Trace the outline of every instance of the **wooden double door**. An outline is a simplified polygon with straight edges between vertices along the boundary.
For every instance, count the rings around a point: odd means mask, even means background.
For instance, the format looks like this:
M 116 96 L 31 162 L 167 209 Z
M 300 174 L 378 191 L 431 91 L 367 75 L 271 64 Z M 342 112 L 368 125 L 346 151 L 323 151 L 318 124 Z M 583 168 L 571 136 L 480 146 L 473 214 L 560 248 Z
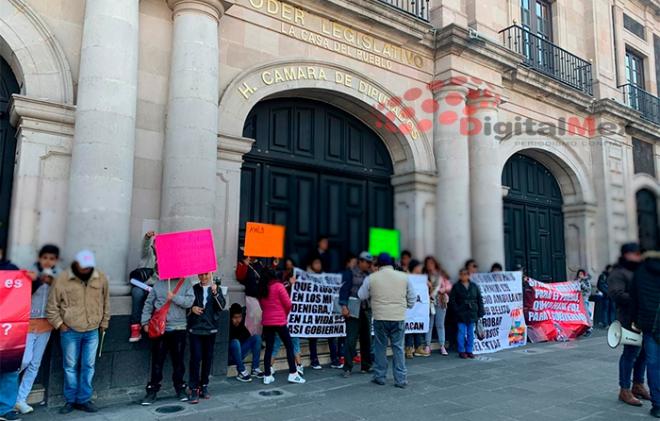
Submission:
M 307 256 L 321 234 L 329 237 L 334 270 L 340 270 L 342 258 L 349 252 L 356 253 L 367 248 L 368 227 L 375 226 L 389 228 L 393 226 L 393 192 L 390 180 L 393 171 L 390 157 L 382 141 L 363 123 L 343 111 L 324 103 L 303 99 L 279 99 L 261 102 L 252 111 L 245 124 L 244 136 L 256 139 L 252 149 L 245 157 L 241 180 L 240 244 L 243 244 L 245 223 L 249 221 L 265 222 L 286 226 L 285 252 L 300 266 L 305 265 Z
M 517 153 L 508 161 L 504 168 L 502 183 L 510 189 L 504 201 L 504 228 L 506 268 L 513 271 L 521 265 L 532 278 L 545 282 L 566 280 L 566 268 L 564 226 L 564 218 L 562 210 L 562 198 L 558 183 L 552 174 L 541 164 L 533 159 Z

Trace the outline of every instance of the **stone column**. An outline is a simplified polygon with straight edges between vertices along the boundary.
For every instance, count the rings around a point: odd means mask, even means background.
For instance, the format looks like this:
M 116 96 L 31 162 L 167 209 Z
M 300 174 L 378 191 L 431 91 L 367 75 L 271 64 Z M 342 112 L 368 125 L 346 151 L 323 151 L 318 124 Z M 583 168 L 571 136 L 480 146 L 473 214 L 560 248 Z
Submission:
M 435 249 L 440 262 L 448 271 L 451 277 L 457 276 L 458 270 L 471 255 L 470 236 L 470 207 L 468 145 L 467 132 L 461 128 L 461 120 L 464 116 L 468 89 L 463 86 L 447 84 L 435 92 L 434 98 L 440 105 L 434 115 L 434 152 L 438 175 L 436 194 Z
M 623 19 L 624 12 L 622 6 L 616 3 L 613 7 L 613 25 L 615 57 L 616 79 L 617 87 L 626 83 L 625 62 L 625 43 L 623 39 L 623 34 L 624 28 Z
M 469 145 L 471 234 L 473 259 L 476 259 L 482 271 L 487 271 L 492 263 L 497 262 L 504 265 L 503 203 L 501 178 L 502 172 L 498 157 L 498 142 L 492 129 L 493 125 L 498 122 L 498 100 L 488 92 L 475 90 L 470 92 L 468 103 L 468 110 L 470 110 Z
M 97 255 L 97 266 L 109 276 L 113 295 L 128 293 L 125 276 L 127 260 L 132 193 L 138 70 L 138 38 L 139 0 L 95 0 L 86 2 L 78 83 L 78 91 L 69 185 L 68 216 L 65 246 L 66 256 L 71 258 L 79 249 L 92 249 Z
M 218 124 L 219 68 L 218 22 L 224 11 L 224 5 L 218 0 L 167 0 L 172 9 L 174 23 L 165 146 L 160 229 L 164 232 L 213 227 L 214 223 Z
M 401 232 L 402 249 L 408 249 L 415 256 L 423 257 L 435 253 L 435 242 L 434 228 L 436 177 L 432 174 L 417 172 L 412 172 L 392 176 L 392 184 L 394 188 L 394 202 L 395 228 Z

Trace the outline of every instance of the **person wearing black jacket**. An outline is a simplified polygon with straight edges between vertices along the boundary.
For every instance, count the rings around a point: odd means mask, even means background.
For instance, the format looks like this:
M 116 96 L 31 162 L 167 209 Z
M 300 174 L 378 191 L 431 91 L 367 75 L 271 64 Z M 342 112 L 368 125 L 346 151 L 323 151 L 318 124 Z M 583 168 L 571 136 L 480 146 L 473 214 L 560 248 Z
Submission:
M 632 330 L 632 324 L 635 311 L 633 298 L 631 294 L 634 273 L 637 269 L 641 260 L 641 255 L 639 245 L 635 243 L 626 243 L 621 246 L 621 255 L 618 262 L 607 279 L 609 298 L 613 300 L 617 309 L 617 319 L 625 329 Z M 620 387 L 619 400 L 633 406 L 642 406 L 640 399 L 651 398 L 644 385 L 644 379 L 646 368 L 646 360 L 644 350 L 637 346 L 629 345 L 624 345 L 622 354 L 619 361 L 619 383 Z
M 217 284 L 212 281 L 212 273 L 198 274 L 199 283 L 193 286 L 194 302 L 188 317 L 187 326 L 190 343 L 190 369 L 189 382 L 190 392 L 189 403 L 194 404 L 198 403 L 200 398 L 209 399 L 208 387 L 209 377 L 213 361 L 214 345 L 219 326 L 220 314 L 226 304 L 225 299 Z M 200 376 L 200 365 L 201 367 L 201 379 Z
M 634 275 L 632 291 L 632 298 L 636 311 L 634 315 L 635 324 L 643 332 L 643 346 L 646 356 L 648 382 L 652 406 L 650 414 L 656 418 L 660 418 L 660 251 L 651 251 L 644 254 L 644 260 Z
M 245 325 L 243 318 L 243 309 L 239 304 L 235 303 L 230 306 L 229 354 L 229 365 L 236 365 L 238 373 L 236 379 L 242 382 L 252 382 L 252 376 L 259 378 L 263 378 L 264 374 L 259 368 L 260 364 L 260 356 L 262 344 L 262 340 L 260 335 L 252 335 Z M 247 371 L 245 367 L 244 360 L 250 352 L 252 355 L 252 372 Z
M 451 290 L 449 303 L 454 309 L 458 322 L 458 336 L 457 336 L 459 356 L 462 358 L 474 358 L 473 352 L 475 324 L 485 314 L 484 305 L 481 292 L 478 286 L 470 281 L 470 276 L 467 269 L 461 269 L 459 272 L 459 281 Z

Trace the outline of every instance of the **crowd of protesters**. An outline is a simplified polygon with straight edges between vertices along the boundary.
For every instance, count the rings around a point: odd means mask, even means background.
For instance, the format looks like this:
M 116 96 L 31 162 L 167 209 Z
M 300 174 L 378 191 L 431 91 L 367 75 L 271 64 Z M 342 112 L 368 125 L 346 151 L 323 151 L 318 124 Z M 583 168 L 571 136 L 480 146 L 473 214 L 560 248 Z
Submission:
M 286 352 L 287 382 L 305 384 L 300 338 L 291 336 L 287 325 L 297 264 L 291 259 L 257 259 L 241 255 L 236 268 L 236 278 L 245 288 L 245 306 L 235 303 L 229 306 L 230 324 L 220 326 L 221 312 L 227 309 L 226 294 L 212 273 L 201 273 L 195 277 L 161 281 L 157 275 L 158 263 L 153 244 L 154 231 L 145 234 L 141 266 L 130 274 L 133 300 L 129 341 L 136 342 L 148 337 L 151 351 L 151 372 L 141 404 L 150 405 L 157 401 L 163 378 L 163 367 L 169 354 L 172 367 L 172 380 L 177 400 L 194 404 L 210 398 L 209 383 L 217 333 L 226 328 L 229 336 L 228 363 L 236 366 L 237 381 L 249 382 L 256 378 L 269 385 L 275 381 L 274 361 L 283 345 Z M 447 356 L 451 345 L 462 359 L 474 359 L 475 324 L 485 313 L 480 288 L 469 279 L 479 270 L 475 260 L 468 260 L 452 281 L 452 277 L 432 255 L 418 261 L 408 250 L 395 257 L 384 253 L 374 257 L 366 251 L 346 257 L 342 268 L 333 266 L 335 261 L 327 237 L 320 237 L 301 265 L 313 274 L 341 272 L 342 283 L 337 304 L 346 321 L 346 337 L 320 339 L 328 346 L 331 368 L 340 370 L 344 378 L 350 377 L 357 363 L 362 373 L 371 373 L 373 383 L 385 386 L 388 363 L 386 349 L 391 346 L 394 385 L 402 389 L 408 387 L 406 359 L 430 356 L 432 339 L 436 335 L 439 355 Z M 33 280 L 29 331 L 20 372 L 0 374 L 0 420 L 14 420 L 34 410 L 27 401 L 52 331 L 59 330 L 63 357 L 65 403 L 59 412 L 65 414 L 77 409 L 91 413 L 98 411 L 91 398 L 97 348 L 109 324 L 110 314 L 108 280 L 96 266 L 94 253 L 81 250 L 67 269 L 59 269 L 59 248 L 47 244 L 39 252 L 37 261 L 27 273 Z M 630 405 L 642 406 L 641 400 L 652 400 L 651 416 L 660 417 L 660 252 L 650 252 L 642 256 L 637 243 L 623 245 L 618 263 L 605 269 L 594 286 L 587 271 L 579 270 L 576 274 L 587 310 L 591 299 L 597 301 L 601 324 L 606 328 L 616 318 L 623 327 L 643 333 L 643 347 L 624 345 L 619 364 L 620 400 Z M 415 298 L 408 274 L 426 274 L 430 301 L 429 312 L 430 326 L 426 334 L 405 334 L 405 312 L 414 306 Z M 323 369 L 318 354 L 319 338 L 307 339 L 311 369 Z M 0 270 L 18 270 L 16 266 L 4 258 L 0 249 Z M 184 355 L 187 344 L 190 348 L 187 383 Z M 494 262 L 490 271 L 502 271 L 502 265 Z

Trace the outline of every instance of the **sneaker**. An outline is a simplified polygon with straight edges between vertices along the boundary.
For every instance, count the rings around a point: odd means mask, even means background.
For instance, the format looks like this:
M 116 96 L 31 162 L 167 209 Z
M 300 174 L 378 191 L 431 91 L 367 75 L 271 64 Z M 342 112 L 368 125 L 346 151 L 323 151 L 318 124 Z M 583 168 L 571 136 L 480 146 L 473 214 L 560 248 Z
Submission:
M 78 409 L 88 413 L 94 413 L 98 412 L 98 408 L 90 401 L 76 405 Z
M 463 359 L 467 359 L 468 357 L 466 353 L 464 352 L 460 352 L 459 354 L 459 358 Z
M 129 342 L 132 343 L 137 342 L 141 340 L 141 328 L 140 324 L 132 324 L 130 328 L 131 330 L 131 334 L 129 338 Z
M 152 405 L 152 404 L 156 402 L 157 398 L 157 392 L 153 390 L 148 390 L 145 396 L 141 402 L 141 405 L 146 406 Z
M 407 382 L 403 382 L 405 383 L 397 383 L 396 382 L 395 387 L 403 389 L 407 388 Z
M 345 359 L 344 357 L 340 357 L 339 360 L 340 364 L 343 365 L 345 364 Z
M 311 368 L 315 370 L 321 370 L 323 368 L 319 362 L 318 361 L 311 363 Z
M 381 386 L 385 385 L 385 381 L 381 379 L 377 379 L 375 378 L 370 381 L 373 383 Z
M 368 373 L 373 372 L 373 367 L 362 367 L 361 369 L 361 373 L 363 374 L 367 374 Z
M 417 347 L 414 352 L 414 356 L 425 357 L 429 357 L 431 352 L 427 351 L 426 347 L 420 346 L 421 347 Z
M 210 393 L 208 391 L 208 385 L 202 385 L 200 389 L 199 395 L 200 399 L 210 399 L 211 397 Z
M 252 369 L 251 375 L 256 378 L 261 379 L 264 377 L 264 372 L 257 368 L 256 369 Z
M 17 402 L 15 406 L 16 411 L 24 415 L 30 413 L 34 411 L 34 408 L 29 405 L 25 402 Z
M 265 375 L 263 378 L 263 383 L 266 385 L 272 384 L 275 380 L 274 376 L 272 375 Z
M 301 363 L 301 365 L 297 365 L 297 371 L 301 376 L 304 375 L 304 367 Z
M 442 345 L 440 351 L 441 355 L 446 356 L 448 356 L 449 355 L 445 347 L 443 346 Z
M 586 331 L 583 335 L 583 337 L 587 338 L 591 336 L 593 332 L 593 330 L 591 327 L 590 329 Z
M 243 372 L 238 374 L 236 378 L 238 381 L 243 382 L 251 382 L 252 380 L 252 379 L 248 371 L 247 370 Z
M 20 421 L 21 419 L 17 412 L 15 411 L 10 411 L 0 416 L 0 421 Z M 69 412 L 65 412 L 67 413 L 71 412 L 70 410 Z M 61 411 L 60 409 L 60 413 L 62 413 Z M 73 410 L 73 409 L 74 408 L 70 409 Z
M 192 404 L 196 404 L 199 403 L 199 391 L 196 387 L 196 389 L 192 389 L 189 396 L 188 403 Z
M 343 363 L 338 362 L 336 363 L 331 363 L 330 367 L 333 369 L 343 369 L 344 366 Z
M 473 353 L 469 352 L 470 353 L 466 353 L 467 358 L 471 359 L 475 359 L 475 355 Z
M 359 355 L 356 355 L 353 359 L 354 364 L 361 364 L 361 355 L 357 354 Z
M 342 375 L 340 375 L 344 378 L 350 378 L 351 376 L 351 371 L 343 371 Z
M 185 385 L 183 388 L 179 389 L 176 393 L 176 399 L 180 401 L 181 402 L 186 402 L 189 400 L 188 395 L 186 392 L 186 390 Z
M 291 373 L 288 375 L 288 379 L 287 379 L 289 383 L 303 384 L 305 383 L 305 379 L 296 372 L 297 373 Z
M 59 414 L 68 414 L 72 412 L 75 409 L 73 404 L 71 403 L 65 403 L 65 405 L 59 410 Z
M 660 418 L 660 406 L 653 406 L 649 412 L 651 416 L 656 418 Z

